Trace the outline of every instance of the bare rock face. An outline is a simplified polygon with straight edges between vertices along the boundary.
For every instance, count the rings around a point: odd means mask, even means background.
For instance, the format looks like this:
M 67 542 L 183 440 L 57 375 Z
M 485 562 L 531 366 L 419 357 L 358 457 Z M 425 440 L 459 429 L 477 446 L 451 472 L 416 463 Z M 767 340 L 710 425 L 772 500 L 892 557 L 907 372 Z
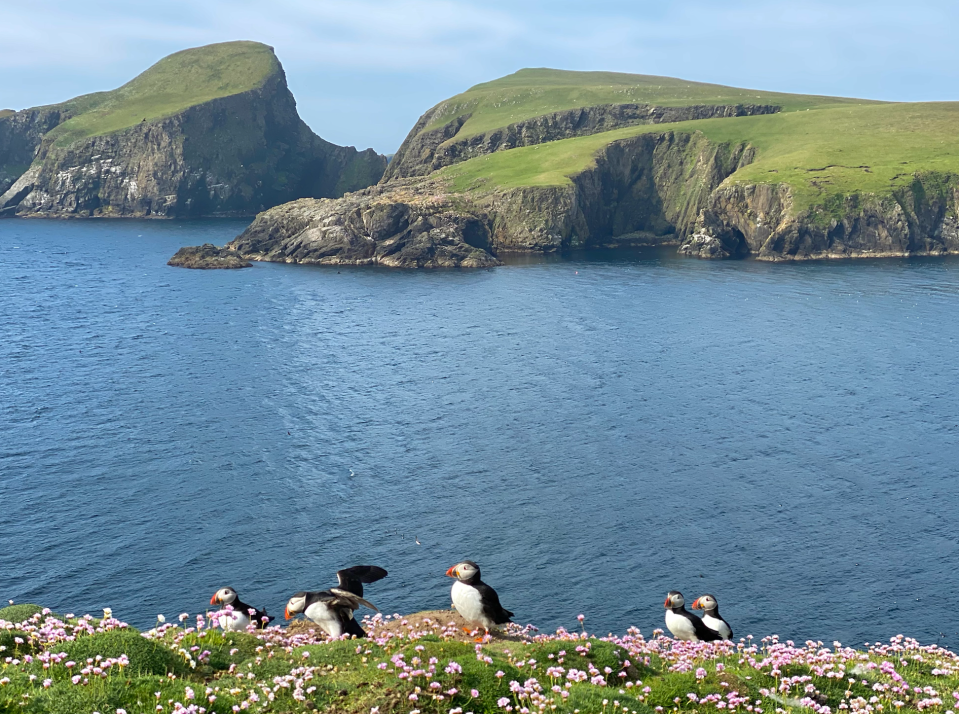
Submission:
M 375 265 L 412 268 L 465 267 L 474 268 L 500 265 L 493 253 L 487 215 L 456 202 L 456 197 L 440 193 L 430 193 L 422 185 L 415 192 L 401 185 L 387 187 L 375 187 L 334 200 L 304 199 L 280 206 L 260 214 L 245 232 L 227 246 L 248 259 L 291 263 L 337 265 Z
M 211 244 L 204 244 L 200 246 L 182 248 L 166 263 L 171 266 L 195 269 L 236 269 L 252 267 L 251 263 L 241 258 L 236 252 L 226 248 L 221 248 Z

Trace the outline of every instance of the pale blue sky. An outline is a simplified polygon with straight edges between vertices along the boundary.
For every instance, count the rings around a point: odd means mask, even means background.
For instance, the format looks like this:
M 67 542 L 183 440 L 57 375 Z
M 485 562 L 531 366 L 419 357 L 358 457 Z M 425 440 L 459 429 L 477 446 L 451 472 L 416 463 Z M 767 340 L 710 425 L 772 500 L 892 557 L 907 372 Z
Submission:
M 433 104 L 472 85 L 527 67 L 545 66 L 569 69 L 599 69 L 662 75 L 762 89 L 900 100 L 959 99 L 959 1 L 951 0 L 886 1 L 679 0 L 672 2 L 645 0 L 345 0 L 229 0 L 51 0 L 44 2 L 0 1 L 0 108 L 20 109 L 120 85 L 166 54 L 183 48 L 232 39 L 256 39 L 275 46 L 304 119 L 326 140 L 393 152 L 420 114 Z

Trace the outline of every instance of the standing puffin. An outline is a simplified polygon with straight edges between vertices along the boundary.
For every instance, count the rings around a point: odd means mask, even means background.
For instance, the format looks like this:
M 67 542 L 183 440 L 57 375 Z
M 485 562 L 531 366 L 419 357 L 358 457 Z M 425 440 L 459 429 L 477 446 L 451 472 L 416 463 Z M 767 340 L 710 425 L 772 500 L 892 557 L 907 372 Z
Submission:
M 331 588 L 327 590 L 314 592 L 299 591 L 290 598 L 286 606 L 285 615 L 287 620 L 301 613 L 316 624 L 329 635 L 335 638 L 348 634 L 361 639 L 367 635 L 354 618 L 353 613 L 361 604 L 375 611 L 379 611 L 373 604 L 350 592 L 339 588 Z
M 488 632 L 497 625 L 511 622 L 512 613 L 501 606 L 498 596 L 494 589 L 481 580 L 479 565 L 472 561 L 466 559 L 447 569 L 446 575 L 457 579 L 451 590 L 452 601 L 457 611 L 467 622 L 480 625 Z
M 220 588 L 211 598 L 210 605 L 232 606 L 232 612 L 221 615 L 219 619 L 223 631 L 244 631 L 253 622 L 259 630 L 264 628 L 269 620 L 266 611 L 254 608 L 240 600 L 235 590 L 231 587 Z M 249 611 L 253 611 L 252 617 Z
M 733 633 L 730 625 L 723 619 L 718 610 L 718 603 L 713 595 L 707 594 L 696 599 L 692 605 L 692 609 L 703 609 L 704 613 L 702 621 L 707 627 L 717 633 L 721 639 L 728 640 L 732 639 Z
M 669 591 L 664 605 L 666 609 L 665 620 L 667 628 L 677 640 L 692 641 L 712 641 L 720 639 L 719 634 L 706 626 L 701 619 L 686 610 L 684 597 L 679 591 Z

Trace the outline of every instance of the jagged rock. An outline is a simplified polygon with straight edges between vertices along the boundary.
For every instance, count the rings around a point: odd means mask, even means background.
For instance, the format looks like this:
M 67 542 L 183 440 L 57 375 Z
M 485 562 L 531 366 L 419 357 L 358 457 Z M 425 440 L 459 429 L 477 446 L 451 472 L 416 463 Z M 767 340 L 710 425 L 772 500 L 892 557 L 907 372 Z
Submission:
M 200 246 L 182 248 L 166 263 L 171 266 L 195 269 L 235 269 L 253 267 L 251 263 L 240 257 L 236 252 L 225 247 L 221 248 L 211 244 L 204 244 Z
M 422 185 L 417 192 L 402 184 L 388 187 L 380 186 L 347 195 L 337 200 L 302 199 L 259 214 L 247 230 L 227 246 L 245 258 L 278 262 L 336 265 L 376 265 L 419 268 L 459 267 L 472 268 L 500 265 L 493 253 L 487 215 L 456 203 L 457 197 L 428 191 Z
M 689 237 L 680 247 L 678 252 L 685 255 L 702 258 L 711 259 L 722 259 L 731 257 L 732 253 L 728 250 L 718 238 L 702 233 L 696 233 Z

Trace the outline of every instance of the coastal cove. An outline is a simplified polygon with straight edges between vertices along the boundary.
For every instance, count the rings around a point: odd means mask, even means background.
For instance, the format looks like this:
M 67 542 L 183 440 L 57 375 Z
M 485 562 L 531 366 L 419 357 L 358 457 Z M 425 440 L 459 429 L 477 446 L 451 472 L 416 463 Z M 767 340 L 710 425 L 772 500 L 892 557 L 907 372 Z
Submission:
M 591 632 L 661 629 L 665 592 L 715 593 L 737 633 L 860 644 L 900 634 L 957 648 L 959 625 L 948 596 L 957 588 L 955 520 L 959 515 L 959 407 L 951 397 L 958 376 L 959 259 L 951 257 L 772 264 L 753 260 L 713 262 L 682 258 L 671 248 L 512 257 L 490 270 L 398 271 L 372 267 L 344 269 L 264 263 L 239 271 L 186 271 L 165 264 L 180 246 L 228 242 L 246 227 L 241 221 L 0 221 L 0 466 L 1 597 L 94 613 L 107 604 L 134 626 L 148 628 L 158 613 L 198 612 L 216 588 L 228 584 L 275 614 L 297 589 L 329 586 L 338 567 L 368 561 L 390 569 L 373 600 L 387 613 L 449 607 L 447 566 L 465 557 L 476 559 L 518 622 L 574 628 L 581 611 Z

